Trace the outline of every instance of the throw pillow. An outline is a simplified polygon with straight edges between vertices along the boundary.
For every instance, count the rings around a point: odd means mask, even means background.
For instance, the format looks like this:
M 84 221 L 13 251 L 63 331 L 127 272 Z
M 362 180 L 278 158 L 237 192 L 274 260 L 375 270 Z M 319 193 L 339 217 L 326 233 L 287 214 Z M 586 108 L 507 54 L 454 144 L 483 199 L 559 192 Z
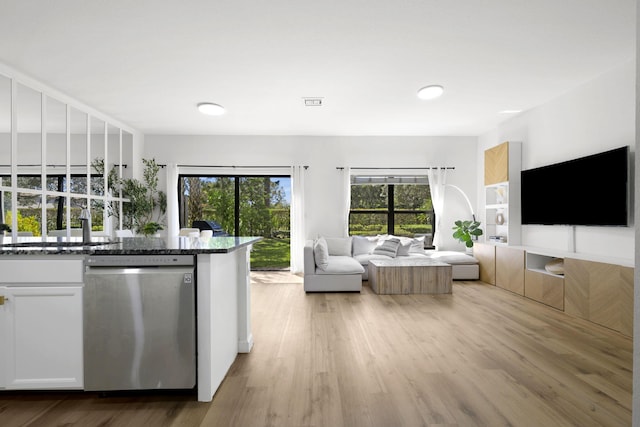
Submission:
M 408 256 L 412 244 L 414 240 L 414 239 L 406 237 L 400 237 L 400 245 L 397 252 L 397 256 Z
M 371 254 L 375 248 L 378 242 L 377 237 L 353 236 L 353 256 Z
M 409 249 L 409 253 L 418 253 L 423 254 L 425 253 L 424 246 L 425 236 L 421 236 L 412 239 L 412 242 Z
M 386 239 L 373 250 L 373 254 L 380 255 L 385 255 L 394 258 L 396 257 L 400 243 L 400 239 L 396 237 Z
M 352 237 L 343 238 L 333 237 L 324 237 L 327 243 L 329 255 L 338 256 L 351 256 Z
M 329 255 L 327 243 L 323 237 L 319 237 L 314 243 L 314 259 L 317 267 L 324 270 L 328 267 L 328 259 Z

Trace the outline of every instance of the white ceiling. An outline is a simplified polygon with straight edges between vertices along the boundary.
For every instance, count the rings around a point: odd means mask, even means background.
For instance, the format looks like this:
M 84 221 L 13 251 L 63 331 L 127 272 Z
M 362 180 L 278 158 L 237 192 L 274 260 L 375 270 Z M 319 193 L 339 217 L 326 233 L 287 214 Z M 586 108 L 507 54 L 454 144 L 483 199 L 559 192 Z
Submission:
M 231 0 L 68 0 L 46 1 L 0 0 L 0 61 L 146 134 L 299 135 L 480 135 L 510 117 L 498 112 L 509 109 L 528 110 L 635 58 L 635 0 Z M 426 102 L 416 97 L 416 90 L 431 83 L 445 86 L 444 97 Z M 205 100 L 226 106 L 228 113 L 219 117 L 202 116 L 195 105 Z M 303 97 L 323 97 L 323 107 L 304 107 Z

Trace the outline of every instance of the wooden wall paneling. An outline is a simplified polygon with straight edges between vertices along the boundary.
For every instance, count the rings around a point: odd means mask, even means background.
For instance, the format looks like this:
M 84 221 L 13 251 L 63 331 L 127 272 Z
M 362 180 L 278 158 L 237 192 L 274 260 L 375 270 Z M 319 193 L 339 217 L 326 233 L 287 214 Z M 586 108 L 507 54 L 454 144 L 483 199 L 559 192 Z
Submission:
M 496 246 L 495 279 L 495 285 L 520 295 L 524 295 L 525 250 L 501 246 Z
M 540 302 L 560 310 L 564 310 L 564 278 L 536 271 L 529 270 L 525 270 L 525 296 L 536 301 Z
M 480 280 L 491 285 L 495 285 L 495 271 L 496 267 L 495 262 L 495 245 L 479 243 L 474 243 L 474 256 L 479 262 L 479 276 Z
M 489 185 L 509 181 L 509 142 L 505 142 L 485 151 L 485 163 L 484 168 L 485 172 L 484 177 L 484 185 Z

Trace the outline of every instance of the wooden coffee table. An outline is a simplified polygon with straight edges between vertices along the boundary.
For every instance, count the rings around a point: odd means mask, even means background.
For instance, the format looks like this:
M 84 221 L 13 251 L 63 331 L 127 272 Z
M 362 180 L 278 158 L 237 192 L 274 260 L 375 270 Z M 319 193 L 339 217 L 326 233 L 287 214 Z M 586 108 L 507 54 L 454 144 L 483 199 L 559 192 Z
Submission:
M 426 258 L 396 258 L 387 260 L 370 260 L 368 267 L 368 280 L 373 291 L 378 294 L 452 294 L 452 265 Z

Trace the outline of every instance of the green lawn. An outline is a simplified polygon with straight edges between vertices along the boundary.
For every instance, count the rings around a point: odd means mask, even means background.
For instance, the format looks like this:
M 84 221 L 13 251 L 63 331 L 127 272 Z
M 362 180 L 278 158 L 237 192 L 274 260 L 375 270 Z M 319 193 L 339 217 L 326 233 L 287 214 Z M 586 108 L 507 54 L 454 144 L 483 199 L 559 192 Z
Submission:
M 251 268 L 265 270 L 272 269 L 276 270 L 290 267 L 290 239 L 288 238 L 277 239 L 273 238 L 264 238 L 263 240 L 255 244 L 251 253 Z

